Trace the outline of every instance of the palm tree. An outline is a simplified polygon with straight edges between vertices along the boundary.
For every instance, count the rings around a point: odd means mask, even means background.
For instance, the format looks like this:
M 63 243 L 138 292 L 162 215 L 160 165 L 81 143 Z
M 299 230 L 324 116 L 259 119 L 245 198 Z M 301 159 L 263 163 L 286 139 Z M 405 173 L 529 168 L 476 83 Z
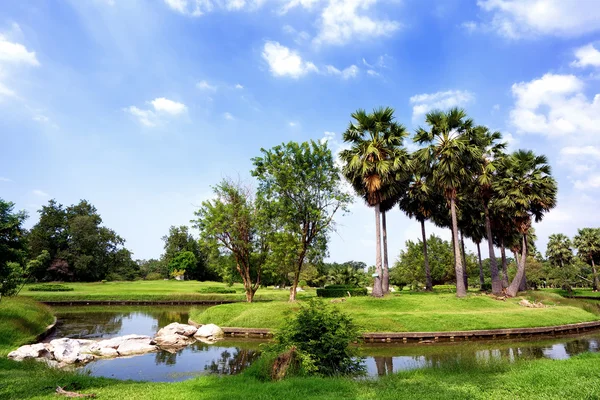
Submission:
M 505 158 L 506 174 L 494 184 L 494 188 L 497 193 L 498 202 L 508 213 L 517 231 L 521 236 L 521 256 L 517 263 L 517 271 L 516 275 L 506 291 L 507 295 L 514 297 L 517 293 L 525 275 L 525 268 L 528 244 L 527 237 L 531 229 L 532 219 L 539 223 L 543 218 L 544 214 L 556 205 L 557 184 L 551 175 L 551 168 L 548 164 L 547 158 L 543 155 L 537 156 L 531 151 L 520 150 Z
M 485 222 L 485 235 L 487 238 L 490 263 L 490 269 L 492 285 L 492 293 L 498 295 L 502 293 L 503 285 L 499 275 L 497 262 L 495 254 L 490 213 L 490 203 L 494 193 L 492 184 L 498 176 L 498 166 L 502 166 L 502 160 L 503 152 L 506 146 L 506 143 L 499 143 L 502 135 L 498 132 L 490 132 L 487 127 L 479 126 L 475 131 L 475 136 L 482 150 L 482 157 L 476 173 L 474 188 L 475 194 L 483 206 Z
M 586 262 L 590 263 L 592 267 L 593 279 L 593 290 L 597 291 L 599 287 L 598 277 L 596 269 L 595 261 L 600 255 L 600 228 L 584 228 L 578 230 L 578 235 L 574 237 L 573 243 L 575 248 L 577 248 L 579 257 Z
M 419 127 L 413 140 L 420 144 L 428 144 L 424 148 L 417 150 L 416 157 L 419 162 L 431 166 L 433 181 L 444 191 L 444 195 L 449 204 L 452 224 L 454 253 L 457 284 L 457 297 L 466 297 L 466 286 L 463 279 L 464 271 L 459 242 L 456 202 L 458 191 L 472 180 L 473 163 L 481 158 L 481 150 L 471 143 L 473 124 L 472 120 L 467 118 L 465 111 L 456 107 L 447 112 L 435 111 L 426 114 L 426 123 L 429 127 L 429 131 Z
M 476 245 L 478 254 L 478 260 L 480 284 L 481 291 L 485 285 L 482 261 L 480 245 L 485 235 L 485 217 L 482 205 L 477 198 L 464 198 L 460 199 L 461 205 L 459 215 L 459 226 Z
M 375 209 L 376 229 L 376 275 L 372 294 L 376 297 L 383 296 L 381 248 L 381 229 L 380 225 L 381 203 L 387 199 L 393 197 L 396 187 L 394 183 L 400 173 L 408 163 L 408 154 L 403 146 L 403 140 L 408 134 L 404 126 L 394 121 L 394 109 L 387 107 L 377 109 L 368 115 L 364 110 L 358 110 L 351 115 L 354 120 L 343 134 L 343 141 L 351 145 L 350 149 L 343 150 L 340 154 L 340 158 L 344 164 L 342 170 L 343 174 L 352 185 L 357 194 L 364 197 L 366 203 Z
M 570 240 L 566 235 L 562 234 L 553 234 L 549 236 L 549 240 L 547 245 L 546 256 L 551 263 L 556 266 L 563 268 L 565 267 L 565 264 L 570 264 L 573 257 L 573 252 L 571 248 L 572 244 Z

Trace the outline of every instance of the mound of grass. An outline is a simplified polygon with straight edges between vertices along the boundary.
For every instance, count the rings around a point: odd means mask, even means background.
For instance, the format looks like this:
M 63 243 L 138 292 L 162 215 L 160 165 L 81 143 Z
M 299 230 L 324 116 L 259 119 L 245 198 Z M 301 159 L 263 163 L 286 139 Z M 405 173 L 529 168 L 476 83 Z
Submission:
M 53 322 L 54 318 L 49 307 L 26 298 L 4 298 L 0 303 L 0 358 L 19 346 L 30 342 L 34 340 L 36 336 L 44 332 L 45 328 Z
M 236 289 L 232 288 L 224 287 L 216 286 L 218 287 L 212 286 L 202 287 L 198 292 L 201 293 L 207 293 L 222 294 L 226 294 L 237 293 Z
M 357 287 L 352 285 L 329 285 L 322 289 L 317 289 L 316 293 L 318 297 L 329 298 L 343 297 L 350 296 L 366 296 L 368 293 L 366 288 Z
M 49 292 L 62 292 L 73 291 L 74 289 L 65 285 L 59 284 L 40 284 L 35 286 L 31 286 L 27 288 L 28 291 Z
M 451 294 L 412 293 L 378 299 L 367 297 L 353 297 L 338 305 L 340 309 L 349 314 L 363 331 L 378 332 L 443 331 L 514 328 L 550 326 L 597 320 L 599 317 L 576 306 L 558 304 L 547 308 L 528 308 L 518 305 L 519 297 L 502 302 L 485 295 L 470 295 L 462 300 Z M 190 318 L 199 323 L 214 323 L 220 326 L 235 327 L 276 329 L 281 325 L 286 312 L 293 312 L 299 306 L 286 302 L 271 302 L 267 303 L 240 303 L 221 305 L 202 310 L 192 310 Z

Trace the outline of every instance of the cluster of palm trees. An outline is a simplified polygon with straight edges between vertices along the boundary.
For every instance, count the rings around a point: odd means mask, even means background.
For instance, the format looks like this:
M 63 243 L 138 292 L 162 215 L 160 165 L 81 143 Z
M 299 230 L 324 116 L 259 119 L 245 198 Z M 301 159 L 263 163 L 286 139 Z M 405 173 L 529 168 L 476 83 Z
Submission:
M 556 203 L 557 185 L 551 174 L 551 169 L 545 156 L 522 150 L 507 155 L 500 132 L 491 132 L 487 127 L 475 124 L 462 109 L 454 108 L 447 111 L 431 111 L 425 117 L 426 128 L 418 128 L 412 139 L 419 149 L 411 153 L 404 147 L 404 141 L 409 135 L 408 130 L 394 119 L 394 110 L 388 107 L 377 109 L 370 113 L 360 109 L 351 115 L 353 120 L 343 135 L 343 140 L 351 146 L 339 154 L 343 164 L 342 172 L 355 191 L 376 213 L 376 270 L 372 295 L 379 298 L 389 291 L 389 271 L 386 229 L 386 213 L 397 206 L 409 216 L 421 222 L 427 291 L 432 289 L 427 254 L 425 221 L 429 220 L 438 226 L 451 228 L 455 263 L 457 297 L 464 297 L 467 291 L 467 279 L 464 261 L 464 236 L 473 240 L 477 246 L 485 239 L 488 244 L 493 293 L 515 296 L 525 280 L 525 264 L 532 221 L 539 222 Z M 514 252 L 517 259 L 517 274 L 509 285 L 505 252 L 506 247 Z M 500 247 L 502 254 L 502 271 L 499 270 L 495 254 L 495 246 Z M 483 270 L 480 256 L 480 278 L 483 286 Z M 381 248 L 383 236 L 383 261 Z

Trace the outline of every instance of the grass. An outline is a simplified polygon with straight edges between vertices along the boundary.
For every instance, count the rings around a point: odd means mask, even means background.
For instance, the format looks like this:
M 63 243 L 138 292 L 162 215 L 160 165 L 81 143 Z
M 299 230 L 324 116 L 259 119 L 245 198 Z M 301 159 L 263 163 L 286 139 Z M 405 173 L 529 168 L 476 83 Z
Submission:
M 250 398 L 260 400 L 285 398 L 286 400 L 371 399 L 383 400 L 405 398 L 414 398 L 417 392 L 420 399 L 482 399 L 497 398 L 520 399 L 597 399 L 600 395 L 600 370 L 596 367 L 600 361 L 600 355 L 590 353 L 565 360 L 551 360 L 545 359 L 512 363 L 503 362 L 461 362 L 445 367 L 402 372 L 378 379 L 358 380 L 343 378 L 292 378 L 279 382 L 262 382 L 246 374 L 223 377 L 212 376 L 195 378 L 180 383 L 156 383 L 119 381 L 50 369 L 36 362 L 17 363 L 4 359 L 0 360 L 0 399 L 55 399 L 54 391 L 57 386 L 84 393 L 95 393 L 100 399 L 203 399 L 226 400 L 242 398 Z
M 445 331 L 549 326 L 598 320 L 599 316 L 574 305 L 564 305 L 560 302 L 554 301 L 552 306 L 547 308 L 526 308 L 518 305 L 519 298 L 498 301 L 484 295 L 473 295 L 460 299 L 452 294 L 405 293 L 378 300 L 370 297 L 351 298 L 337 306 L 350 315 L 363 331 L 374 332 Z M 277 329 L 284 320 L 285 314 L 298 308 L 298 304 L 292 304 L 285 302 L 271 302 L 269 303 L 238 303 L 221 305 L 202 310 L 191 309 L 190 318 L 199 323 L 214 323 L 220 326 Z
M 33 341 L 38 335 L 44 331 L 46 327 L 52 323 L 54 318 L 49 307 L 26 298 L 3 298 L 0 304 L 0 357 L 3 357 L 19 346 Z
M 21 293 L 22 296 L 27 296 L 39 301 L 97 300 L 123 300 L 146 301 L 174 301 L 179 300 L 183 301 L 204 300 L 234 300 L 245 301 L 245 296 L 242 284 L 234 284 L 232 288 L 236 290 L 235 294 L 212 293 L 201 293 L 209 288 L 230 288 L 223 283 L 215 282 L 181 281 L 169 280 L 170 281 L 160 280 L 156 281 L 137 281 L 81 283 L 69 283 L 63 284 L 74 290 L 66 292 L 49 292 L 29 291 L 28 288 L 37 285 L 27 285 Z M 255 297 L 256 301 L 267 300 L 287 300 L 289 296 L 289 289 L 261 288 L 256 293 Z M 315 296 L 315 289 L 308 289 L 307 291 L 298 293 L 299 298 Z

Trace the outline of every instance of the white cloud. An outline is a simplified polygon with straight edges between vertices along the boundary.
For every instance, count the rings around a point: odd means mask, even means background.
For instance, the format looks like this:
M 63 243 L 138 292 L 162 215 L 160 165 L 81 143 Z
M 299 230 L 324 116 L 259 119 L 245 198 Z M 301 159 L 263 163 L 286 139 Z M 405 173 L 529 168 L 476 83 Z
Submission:
M 12 180 L 8 178 L 4 177 L 1 177 L 0 175 L 0 182 L 12 182 Z
M 37 189 L 32 191 L 33 194 L 40 197 L 50 197 L 49 194 L 41 190 Z
M 495 104 L 495 106 L 494 104 L 492 108 L 493 110 L 494 111 L 499 111 L 501 107 L 499 104 Z
M 262 54 L 263 59 L 268 63 L 271 73 L 275 76 L 280 77 L 287 76 L 296 79 L 310 72 L 317 72 L 318 70 L 316 66 L 311 62 L 304 61 L 298 53 L 284 46 L 277 42 L 267 41 L 264 46 Z
M 600 67 L 600 51 L 595 48 L 592 43 L 579 48 L 575 50 L 575 55 L 577 59 L 571 63 L 572 66 L 582 68 L 589 66 Z
M 244 86 L 238 83 L 238 84 L 235 85 L 235 89 L 244 89 Z
M 264 3 L 264 0 L 164 0 L 165 4 L 174 11 L 186 16 L 197 17 L 201 16 L 216 9 L 220 9 L 228 11 L 239 11 L 244 9 L 251 10 L 258 8 Z
M 322 138 L 319 140 L 322 144 L 330 142 L 335 138 L 335 132 L 325 131 L 324 134 L 323 138 Z
M 49 122 L 49 118 L 46 116 L 40 114 L 32 117 L 33 120 L 37 122 L 46 123 L 47 123 Z
M 470 91 L 454 90 L 447 91 L 443 91 L 427 94 L 421 94 L 410 97 L 410 102 L 413 106 L 413 122 L 415 122 L 421 117 L 428 112 L 436 109 L 445 110 L 454 107 L 464 106 L 474 100 L 474 96 Z
M 463 23 L 462 22 L 461 27 L 464 29 L 470 34 L 477 30 L 478 26 L 476 22 L 472 21 L 468 21 Z
M 325 68 L 327 74 L 340 76 L 343 79 L 355 78 L 358 75 L 359 69 L 356 65 L 352 65 L 348 67 L 343 70 L 339 70 L 339 69 L 331 65 L 326 65 Z
M 213 92 L 217 90 L 217 87 L 214 85 L 209 84 L 206 80 L 199 81 L 196 85 L 197 88 L 202 90 L 213 91 Z
M 0 99 L 3 97 L 12 97 L 16 96 L 16 93 L 12 90 L 7 87 L 1 82 L 0 83 Z
M 185 112 L 188 108 L 182 103 L 178 102 L 161 97 L 162 98 L 157 98 L 151 101 L 152 106 L 153 106 L 156 112 L 160 112 L 165 113 L 172 115 L 179 115 Z
M 600 7 L 597 0 L 479 0 L 477 3 L 480 8 L 487 12 L 491 13 L 490 27 L 503 36 L 514 39 L 539 35 L 578 36 L 600 30 Z
M 147 127 L 152 127 L 156 126 L 156 115 L 152 111 L 148 110 L 143 110 L 135 106 L 131 106 L 123 109 L 123 110 L 128 113 L 135 117 L 141 124 Z
M 310 34 L 305 31 L 297 31 L 296 29 L 289 25 L 284 25 L 282 29 L 283 29 L 283 32 L 289 35 L 293 36 L 295 44 L 302 44 L 306 42 L 310 39 Z
M 283 14 L 287 13 L 290 9 L 300 6 L 301 7 L 310 10 L 317 4 L 320 3 L 320 0 L 292 0 L 290 1 L 289 1 L 281 8 L 280 13 Z
M 585 190 L 596 189 L 600 188 L 600 176 L 599 174 L 595 174 L 587 177 L 586 179 L 582 180 L 576 180 L 574 183 L 574 188 L 580 190 Z
M 532 81 L 513 84 L 512 91 L 515 98 L 515 106 L 509 115 L 512 123 L 520 132 L 550 135 L 570 135 L 587 136 L 600 134 L 600 97 L 598 93 L 591 102 L 587 98 L 583 92 L 584 84 L 580 79 L 573 75 L 556 75 L 550 73 Z
M 319 31 L 313 42 L 317 44 L 323 44 L 342 45 L 357 40 L 368 40 L 374 38 L 390 35 L 401 27 L 399 22 L 383 19 L 377 19 L 366 14 L 372 6 L 376 4 L 377 0 L 329 0 L 328 4 L 322 11 L 319 21 Z
M 600 158 L 600 148 L 595 146 L 579 146 L 581 147 L 573 146 L 569 146 L 561 149 L 561 154 L 569 156 L 592 156 Z
M 229 120 L 233 120 L 235 119 L 233 115 L 231 113 L 227 112 L 226 111 L 223 115 L 225 119 Z
M 368 71 L 367 69 L 367 74 L 371 76 L 378 76 L 380 75 L 377 71 L 370 69 Z
M 291 127 L 297 127 L 299 125 L 298 122 L 292 121 L 287 124 Z
M 0 35 L 0 63 L 23 64 L 31 66 L 41 66 L 36 56 L 36 53 L 32 51 L 28 51 L 26 47 L 19 43 L 9 41 L 4 35 Z

